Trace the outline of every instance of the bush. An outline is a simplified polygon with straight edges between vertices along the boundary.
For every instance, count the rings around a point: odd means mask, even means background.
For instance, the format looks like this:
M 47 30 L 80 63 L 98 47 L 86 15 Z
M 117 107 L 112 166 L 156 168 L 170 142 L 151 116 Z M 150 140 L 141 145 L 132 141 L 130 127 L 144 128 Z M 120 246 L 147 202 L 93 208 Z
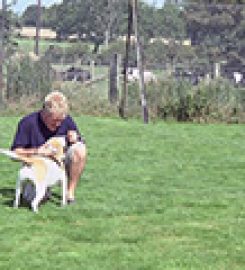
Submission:
M 146 84 L 147 104 L 151 120 L 157 119 L 196 122 L 215 122 L 238 123 L 245 123 L 245 89 L 235 87 L 227 81 L 222 79 L 214 80 L 210 82 L 204 81 L 195 86 L 187 81 L 177 81 L 170 77 L 162 81 L 154 82 Z M 9 111 L 15 112 L 25 112 L 29 106 L 36 110 L 35 100 L 40 100 L 47 90 L 51 89 L 62 91 L 68 97 L 71 108 L 71 113 L 78 115 L 83 114 L 102 116 L 109 116 L 118 117 L 118 104 L 111 105 L 108 99 L 108 84 L 107 77 L 91 84 L 82 84 L 79 82 L 62 82 L 56 81 L 49 87 L 44 75 L 45 73 L 41 62 L 34 63 L 27 59 L 20 64 L 22 73 L 17 73 L 20 71 L 18 65 L 12 65 L 13 77 L 20 79 L 12 80 L 11 93 L 9 100 Z M 134 117 L 138 118 L 142 117 L 141 103 L 138 82 L 128 85 L 128 104 L 127 113 L 128 117 Z M 23 101 L 25 96 L 28 96 L 28 100 L 33 101 L 22 105 L 18 103 Z M 16 97 L 17 102 L 10 103 L 14 97 Z M 35 70 L 37 67 L 39 71 Z
M 103 65 L 109 65 L 112 55 L 116 54 L 120 54 L 122 57 L 122 62 L 125 57 L 125 52 L 126 46 L 124 41 L 115 41 L 117 42 L 110 43 L 108 48 L 106 48 L 102 49 L 100 53 L 98 54 L 96 58 L 96 62 Z M 129 66 L 136 66 L 136 56 L 135 49 L 134 45 L 130 45 L 132 46 L 130 50 L 129 61 Z
M 202 83 L 195 89 L 194 101 L 195 109 L 194 113 L 192 117 L 194 118 L 198 117 L 205 118 L 210 118 L 214 120 L 221 121 L 227 121 L 233 117 L 237 116 L 241 110 L 241 101 L 239 97 L 237 89 L 231 84 L 228 81 L 221 79 L 217 80 L 210 81 L 210 84 L 206 84 Z
M 91 57 L 91 51 L 89 46 L 90 45 L 86 44 L 77 43 L 65 48 L 64 53 L 64 62 L 67 63 L 73 63 L 77 61 L 78 58 L 81 62 L 81 64 L 87 63 Z
M 73 63 L 77 61 L 78 58 L 81 62 L 81 64 L 87 63 L 91 57 L 91 55 L 90 48 L 88 44 L 74 43 L 76 44 L 71 44 L 70 46 L 65 48 L 60 46 L 54 45 L 56 46 L 50 46 L 48 50 L 46 52 L 44 57 L 49 58 L 49 61 L 57 64 L 61 62 L 61 61 L 65 63 Z
M 67 97 L 70 105 L 70 109 L 72 114 L 77 115 L 83 114 L 97 116 L 118 116 L 117 105 L 111 105 L 108 99 L 108 96 L 101 88 L 102 81 L 97 86 L 96 84 L 88 86 L 86 86 L 78 82 L 66 82 L 61 85 L 57 86 L 56 90 L 63 92 Z
M 220 122 L 243 122 L 244 112 L 244 100 L 242 98 L 243 91 L 236 88 L 226 80 L 221 79 L 213 81 L 209 83 L 203 81 L 198 86 L 194 86 L 185 81 L 177 81 L 170 78 L 156 84 L 152 83 L 147 85 L 147 103 L 151 118 L 168 119 L 175 119 L 178 121 Z M 140 96 L 138 84 L 132 84 L 129 88 L 129 96 L 128 101 L 130 113 L 137 111 L 140 111 Z
M 44 96 L 50 91 L 52 83 L 52 73 L 50 65 L 48 61 L 44 58 L 37 61 L 33 61 L 29 56 L 21 56 L 19 59 L 15 59 L 8 64 L 7 69 L 7 78 L 6 97 L 7 101 L 12 100 L 18 100 L 22 96 L 29 96 L 33 95 Z

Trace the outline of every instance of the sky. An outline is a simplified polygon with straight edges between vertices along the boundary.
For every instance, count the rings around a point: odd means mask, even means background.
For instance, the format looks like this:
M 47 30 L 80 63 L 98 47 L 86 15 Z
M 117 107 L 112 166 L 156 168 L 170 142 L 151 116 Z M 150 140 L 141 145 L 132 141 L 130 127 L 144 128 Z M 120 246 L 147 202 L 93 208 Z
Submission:
M 17 0 L 17 3 L 14 7 L 13 5 L 13 10 L 18 13 L 19 13 L 23 12 L 26 8 L 26 7 L 30 5 L 38 3 L 37 2 L 37 0 Z M 55 3 L 59 3 L 63 1 L 61 0 L 40 0 L 42 1 L 42 5 L 49 6 Z M 157 6 L 162 6 L 164 0 L 143 0 L 146 2 L 150 4 L 153 4 Z

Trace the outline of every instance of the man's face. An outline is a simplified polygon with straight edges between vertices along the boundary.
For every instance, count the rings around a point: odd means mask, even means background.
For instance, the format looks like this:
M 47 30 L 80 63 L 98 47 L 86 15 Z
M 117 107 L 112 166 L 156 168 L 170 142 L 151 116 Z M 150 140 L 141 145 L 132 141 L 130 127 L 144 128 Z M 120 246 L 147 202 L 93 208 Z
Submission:
M 44 121 L 46 125 L 50 131 L 56 131 L 57 129 L 61 124 L 65 117 L 66 116 L 62 114 L 48 113 L 48 112 L 45 114 Z

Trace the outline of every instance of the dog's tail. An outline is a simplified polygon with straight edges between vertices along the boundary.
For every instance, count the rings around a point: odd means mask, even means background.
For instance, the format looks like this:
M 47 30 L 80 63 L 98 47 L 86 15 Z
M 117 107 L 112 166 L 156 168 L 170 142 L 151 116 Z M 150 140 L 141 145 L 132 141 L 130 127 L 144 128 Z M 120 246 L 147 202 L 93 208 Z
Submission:
M 32 158 L 29 158 L 18 154 L 13 151 L 12 151 L 5 149 L 0 148 L 0 154 L 3 154 L 7 156 L 16 161 L 20 161 L 28 164 L 34 163 L 32 161 Z

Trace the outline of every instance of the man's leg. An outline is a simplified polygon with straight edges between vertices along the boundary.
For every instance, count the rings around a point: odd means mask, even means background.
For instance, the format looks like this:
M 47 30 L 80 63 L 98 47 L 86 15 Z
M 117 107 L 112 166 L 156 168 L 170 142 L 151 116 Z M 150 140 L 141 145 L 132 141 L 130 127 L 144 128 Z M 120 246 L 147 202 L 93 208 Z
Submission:
M 79 142 L 73 145 L 68 149 L 67 156 L 67 167 L 68 181 L 67 200 L 70 201 L 74 200 L 75 196 L 75 190 L 76 188 L 81 175 L 85 167 L 86 161 L 86 148 L 85 144 Z

